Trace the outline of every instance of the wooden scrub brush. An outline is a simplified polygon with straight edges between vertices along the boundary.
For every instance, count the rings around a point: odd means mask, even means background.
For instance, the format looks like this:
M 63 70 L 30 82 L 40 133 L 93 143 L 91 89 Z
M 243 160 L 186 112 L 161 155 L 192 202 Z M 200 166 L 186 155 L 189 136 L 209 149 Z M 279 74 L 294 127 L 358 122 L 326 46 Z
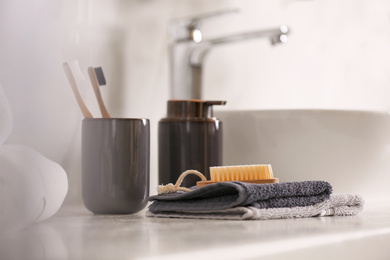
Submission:
M 263 183 L 279 183 L 279 178 L 274 178 L 272 168 L 270 164 L 261 164 L 259 165 L 248 165 L 230 166 L 226 166 L 210 167 L 210 181 L 201 181 L 197 182 L 197 188 L 210 184 L 225 181 L 237 181 L 262 184 Z
M 261 165 L 250 165 L 230 166 L 226 166 L 210 167 L 210 175 L 211 179 L 209 182 L 203 174 L 196 170 L 188 170 L 182 173 L 179 177 L 175 185 L 171 183 L 164 185 L 160 185 L 157 189 L 159 194 L 169 193 L 173 193 L 179 191 L 183 191 L 187 192 L 192 190 L 185 187 L 180 187 L 183 180 L 188 174 L 195 174 L 203 180 L 197 182 L 197 188 L 205 186 L 209 184 L 213 184 L 218 182 L 237 181 L 243 182 L 260 184 L 269 183 L 279 183 L 279 178 L 274 178 L 272 168 L 270 164 L 263 164 Z

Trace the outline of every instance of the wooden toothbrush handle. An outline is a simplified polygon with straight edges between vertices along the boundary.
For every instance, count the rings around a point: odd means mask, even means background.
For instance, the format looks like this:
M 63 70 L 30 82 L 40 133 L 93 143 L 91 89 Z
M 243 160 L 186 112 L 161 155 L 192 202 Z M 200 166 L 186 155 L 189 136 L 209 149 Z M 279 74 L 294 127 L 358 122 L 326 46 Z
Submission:
M 96 74 L 93 67 L 89 67 L 88 70 L 89 77 L 95 93 L 99 106 L 103 118 L 111 118 L 106 108 L 100 91 L 99 84 Z

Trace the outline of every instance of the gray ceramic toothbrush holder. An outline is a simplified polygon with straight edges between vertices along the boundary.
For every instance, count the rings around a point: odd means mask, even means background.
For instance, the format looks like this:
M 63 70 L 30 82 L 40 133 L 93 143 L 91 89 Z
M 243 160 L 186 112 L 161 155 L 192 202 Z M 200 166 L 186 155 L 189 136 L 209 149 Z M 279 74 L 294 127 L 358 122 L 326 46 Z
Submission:
M 148 119 L 124 119 L 102 118 L 95 118 L 93 119 L 84 119 L 82 123 L 82 196 L 85 207 L 92 212 L 96 214 L 128 214 L 135 213 L 143 209 L 146 205 L 149 192 L 150 150 L 150 124 Z

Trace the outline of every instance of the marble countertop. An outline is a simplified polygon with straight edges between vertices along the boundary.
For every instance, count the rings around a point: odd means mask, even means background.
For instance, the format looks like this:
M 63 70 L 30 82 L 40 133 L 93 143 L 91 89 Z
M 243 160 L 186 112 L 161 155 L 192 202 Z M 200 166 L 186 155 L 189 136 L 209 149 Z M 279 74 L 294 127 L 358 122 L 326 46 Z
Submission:
M 146 218 L 144 211 L 131 215 L 93 215 L 83 207 L 62 207 L 56 215 L 48 220 L 25 229 L 8 235 L 0 241 L 0 259 L 141 259 L 145 260 L 160 259 L 279 259 L 342 259 L 390 259 L 390 200 L 376 201 L 366 201 L 365 210 L 360 215 L 352 217 L 325 217 L 298 219 L 256 221 L 242 221 Z

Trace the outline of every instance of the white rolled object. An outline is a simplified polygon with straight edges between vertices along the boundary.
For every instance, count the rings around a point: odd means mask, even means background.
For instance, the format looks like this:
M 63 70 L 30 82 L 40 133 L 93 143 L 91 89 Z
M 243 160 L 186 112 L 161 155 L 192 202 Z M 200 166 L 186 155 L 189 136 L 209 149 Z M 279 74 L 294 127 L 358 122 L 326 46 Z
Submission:
M 68 188 L 68 183 L 66 173 L 60 165 L 46 158 L 33 149 L 26 146 L 18 145 L 1 145 L 0 151 L 0 229 L 15 228 L 21 228 L 31 223 L 44 220 L 54 215 L 58 210 L 64 201 Z
M 41 221 L 46 219 L 54 215 L 58 210 L 62 204 L 64 200 L 68 190 L 68 183 L 67 176 L 65 171 L 60 165 L 55 162 L 48 159 L 35 150 L 29 147 L 21 145 L 11 145 L 11 149 L 15 151 L 25 155 L 40 175 L 40 177 L 43 183 L 44 191 L 45 197 L 44 195 L 45 206 L 42 214 L 38 217 L 36 221 Z
M 28 224 L 44 220 L 54 215 L 58 210 L 62 204 L 67 193 L 68 187 L 68 182 L 66 173 L 60 165 L 48 159 L 33 149 L 29 147 L 21 145 L 4 145 L 4 143 L 12 131 L 13 120 L 10 106 L 0 85 L 0 230 L 9 230 L 22 228 Z

